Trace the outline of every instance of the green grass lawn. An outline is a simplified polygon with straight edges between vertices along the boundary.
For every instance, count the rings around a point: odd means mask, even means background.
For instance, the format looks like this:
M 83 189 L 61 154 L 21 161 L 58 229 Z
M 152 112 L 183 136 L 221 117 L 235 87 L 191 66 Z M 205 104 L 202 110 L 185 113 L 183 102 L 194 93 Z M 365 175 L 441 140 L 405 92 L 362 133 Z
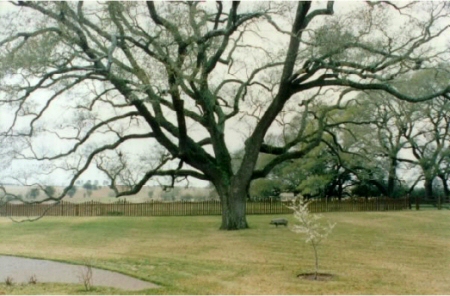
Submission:
M 297 278 L 296 274 L 313 271 L 314 259 L 311 247 L 305 244 L 303 238 L 284 227 L 276 228 L 268 222 L 276 216 L 247 216 L 252 229 L 232 232 L 219 231 L 220 216 L 182 217 L 123 217 L 59 218 L 47 217 L 34 223 L 14 223 L 4 218 L 0 219 L 0 253 L 38 258 L 44 258 L 77 263 L 90 262 L 96 267 L 117 271 L 159 284 L 163 288 L 138 292 L 142 294 L 373 294 L 447 294 L 450 290 L 450 256 L 449 252 L 450 232 L 450 211 L 424 211 L 339 213 L 326 213 L 325 218 L 337 223 L 335 230 L 319 248 L 320 271 L 335 274 L 335 278 L 330 281 L 315 282 Z M 82 285 L 48 284 L 6 286 L 3 282 L 0 286 L 0 293 L 15 294 L 126 294 L 126 291 L 96 287 L 94 291 L 84 292 Z M 278 215 L 289 220 L 293 223 L 293 217 L 289 215 Z

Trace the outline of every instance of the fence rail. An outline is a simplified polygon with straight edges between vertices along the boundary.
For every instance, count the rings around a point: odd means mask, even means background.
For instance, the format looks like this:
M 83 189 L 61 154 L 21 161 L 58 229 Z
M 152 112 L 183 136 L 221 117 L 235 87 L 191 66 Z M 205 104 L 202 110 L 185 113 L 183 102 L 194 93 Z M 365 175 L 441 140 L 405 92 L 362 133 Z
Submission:
M 175 202 L 160 202 L 132 203 L 125 200 L 107 204 L 93 201 L 77 204 L 64 201 L 56 204 L 19 204 L 7 203 L 0 207 L 0 216 L 27 216 L 29 217 L 47 215 L 45 216 L 183 216 L 206 215 L 221 215 L 221 203 L 217 201 L 191 202 L 187 201 Z M 409 199 L 378 199 L 345 200 L 341 201 L 335 200 L 331 201 L 323 200 L 318 200 L 311 203 L 309 208 L 311 212 L 338 212 L 361 211 L 381 211 L 409 209 Z M 261 202 L 246 202 L 246 214 L 289 214 L 293 212 L 285 206 L 289 203 L 270 201 L 265 201 Z

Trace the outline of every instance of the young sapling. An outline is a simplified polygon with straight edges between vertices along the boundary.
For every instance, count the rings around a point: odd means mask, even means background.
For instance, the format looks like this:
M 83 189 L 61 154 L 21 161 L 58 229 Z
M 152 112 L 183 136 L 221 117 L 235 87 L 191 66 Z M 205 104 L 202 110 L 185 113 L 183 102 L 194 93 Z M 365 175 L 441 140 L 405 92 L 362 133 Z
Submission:
M 308 205 L 312 202 L 305 199 L 301 195 L 293 205 L 288 207 L 292 210 L 297 223 L 293 225 L 290 229 L 294 232 L 300 234 L 304 234 L 306 237 L 305 242 L 310 244 L 314 250 L 315 262 L 315 272 L 314 279 L 317 280 L 318 274 L 319 263 L 318 258 L 318 247 L 321 242 L 331 233 L 336 224 L 337 223 L 330 223 L 329 220 L 326 226 L 319 222 L 323 215 L 314 214 L 310 213 Z

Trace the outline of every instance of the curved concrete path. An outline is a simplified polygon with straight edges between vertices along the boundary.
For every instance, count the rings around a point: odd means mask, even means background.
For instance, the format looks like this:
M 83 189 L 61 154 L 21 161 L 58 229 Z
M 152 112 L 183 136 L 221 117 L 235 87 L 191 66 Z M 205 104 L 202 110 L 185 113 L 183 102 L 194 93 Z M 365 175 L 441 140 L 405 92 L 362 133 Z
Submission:
M 12 278 L 15 283 L 29 283 L 30 277 L 35 276 L 38 282 L 45 282 L 68 283 L 82 284 L 80 276 L 86 267 L 82 265 L 77 265 L 45 260 L 24 258 L 12 256 L 0 256 L 0 282 L 4 282 L 8 276 Z M 158 285 L 115 272 L 94 268 L 92 268 L 93 280 L 93 286 L 106 286 L 125 290 L 136 291 L 145 289 L 158 288 Z

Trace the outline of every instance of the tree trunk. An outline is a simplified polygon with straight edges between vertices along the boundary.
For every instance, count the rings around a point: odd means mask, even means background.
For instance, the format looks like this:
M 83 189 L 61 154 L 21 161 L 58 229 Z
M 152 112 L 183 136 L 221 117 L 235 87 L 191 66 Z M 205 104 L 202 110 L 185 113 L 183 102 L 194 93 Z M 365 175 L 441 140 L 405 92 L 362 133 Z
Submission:
M 444 194 L 444 199 L 447 200 L 449 198 L 450 194 L 450 193 L 446 178 L 445 179 L 445 175 L 441 174 L 439 174 L 439 179 L 440 177 L 443 186 Z
M 318 276 L 318 270 L 319 266 L 317 250 L 317 246 L 312 240 L 311 242 L 314 250 L 315 260 L 315 274 L 314 279 L 317 280 Z
M 243 186 L 219 186 L 217 190 L 219 194 L 222 206 L 222 223 L 220 229 L 223 230 L 233 230 L 248 229 L 248 224 L 246 218 L 246 207 L 247 187 Z
M 425 196 L 427 200 L 432 199 L 433 199 L 433 190 L 432 186 L 433 180 L 434 179 L 428 178 L 425 179 L 425 185 L 424 183 L 425 189 Z
M 339 180 L 338 187 L 338 200 L 340 201 L 342 199 L 343 191 L 343 183 L 342 185 L 343 181 L 341 180 Z
M 388 178 L 387 191 L 387 197 L 391 198 L 394 196 L 395 186 L 395 182 L 397 177 L 396 174 L 397 163 L 396 159 L 391 159 L 391 163 L 390 165 Z

